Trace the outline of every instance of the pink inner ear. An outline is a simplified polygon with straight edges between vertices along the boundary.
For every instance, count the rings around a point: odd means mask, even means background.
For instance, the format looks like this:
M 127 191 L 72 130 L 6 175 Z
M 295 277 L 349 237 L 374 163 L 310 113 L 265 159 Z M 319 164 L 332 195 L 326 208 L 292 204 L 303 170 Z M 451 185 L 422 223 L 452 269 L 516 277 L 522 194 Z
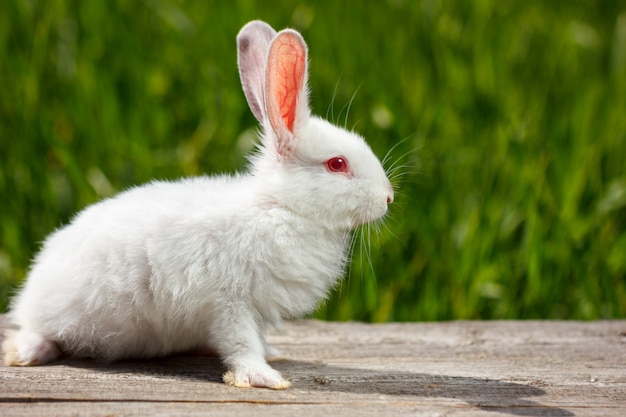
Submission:
M 300 92 L 303 87 L 303 79 L 305 74 L 306 52 L 301 42 L 291 34 L 287 33 L 279 36 L 275 41 L 271 49 L 268 61 L 268 86 L 270 89 L 269 94 L 278 108 L 272 109 L 277 111 L 270 111 L 271 125 L 278 126 L 276 118 L 280 117 L 284 126 L 293 134 L 294 123 L 296 116 L 297 100 Z

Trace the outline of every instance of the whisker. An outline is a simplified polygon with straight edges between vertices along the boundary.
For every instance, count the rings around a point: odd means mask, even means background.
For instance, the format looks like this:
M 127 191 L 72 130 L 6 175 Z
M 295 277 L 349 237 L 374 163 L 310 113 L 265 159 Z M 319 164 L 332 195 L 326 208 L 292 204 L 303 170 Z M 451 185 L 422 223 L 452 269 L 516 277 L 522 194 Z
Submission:
M 400 242 L 400 238 L 394 233 L 392 229 L 388 224 L 387 222 L 381 222 L 381 227 L 384 227 L 385 231 L 395 239 Z M 400 222 L 392 216 L 389 216 L 389 221 L 393 222 L 398 225 L 400 225 Z
M 408 200 L 411 202 L 417 202 L 417 201 L 414 195 L 411 195 L 404 192 L 400 190 L 401 191 L 395 191 L 396 196 L 402 197 L 400 198 L 403 200 Z
M 346 261 L 346 267 L 345 278 L 347 287 L 349 288 L 350 280 L 352 273 L 352 262 L 354 258 L 354 253 L 353 253 L 356 242 L 356 231 L 351 233 L 348 238 L 349 239 L 348 248 L 348 257 Z M 339 289 L 339 295 L 341 296 L 343 288 L 343 282 Z
M 349 113 L 352 105 L 357 94 L 363 84 L 363 82 L 361 82 L 361 83 L 355 90 L 347 104 L 346 115 L 345 113 L 344 124 L 344 128 L 348 129 L 347 128 L 347 125 Z
M 372 260 L 371 247 L 371 223 L 367 225 L 367 238 L 364 243 L 365 249 L 366 261 L 372 276 L 374 280 L 376 283 L 376 279 L 375 272 Z
M 338 87 L 342 77 L 341 73 L 335 85 L 332 96 L 331 101 L 327 109 L 325 118 L 327 119 L 325 120 L 330 120 L 331 123 L 335 124 L 334 115 L 334 102 L 335 102 L 338 90 Z
M 399 169 L 404 169 L 413 168 L 417 162 L 417 158 L 406 160 L 411 156 L 417 155 L 415 150 L 410 150 L 396 158 L 392 160 L 393 157 L 390 156 L 384 163 L 388 166 L 384 169 L 386 173 Z
M 415 135 L 410 135 L 400 141 L 389 150 L 383 159 L 383 165 L 386 174 L 393 186 L 396 193 L 401 184 L 408 177 L 420 173 L 416 168 L 418 161 L 416 153 L 419 148 L 414 148 L 395 158 L 393 156 L 392 152 L 401 144 L 405 142 Z
M 408 169 L 411 169 L 415 167 L 411 164 L 407 163 L 400 165 L 390 165 L 385 171 L 385 172 L 388 176 L 392 175 L 396 175 L 399 173 L 406 174 L 411 173 L 415 173 L 418 171 L 412 172 L 414 171 L 408 171 Z M 399 160 L 396 162 L 400 162 Z
M 391 157 L 392 153 L 396 150 L 395 149 L 404 143 L 408 140 L 416 136 L 417 133 L 412 133 L 399 141 L 389 149 L 385 155 L 382 160 L 382 164 L 384 167 Z M 407 155 L 408 153 L 412 153 L 418 149 L 415 149 L 410 151 L 403 155 L 403 157 Z
M 362 225 L 359 229 L 359 275 L 360 273 L 359 279 L 359 283 L 361 286 L 361 290 L 363 290 L 363 283 L 364 279 L 363 274 L 363 257 L 364 249 L 363 240 L 363 236 L 365 225 Z
M 352 131 L 356 131 L 357 129 L 358 124 L 363 120 L 357 120 L 352 126 L 350 130 Z

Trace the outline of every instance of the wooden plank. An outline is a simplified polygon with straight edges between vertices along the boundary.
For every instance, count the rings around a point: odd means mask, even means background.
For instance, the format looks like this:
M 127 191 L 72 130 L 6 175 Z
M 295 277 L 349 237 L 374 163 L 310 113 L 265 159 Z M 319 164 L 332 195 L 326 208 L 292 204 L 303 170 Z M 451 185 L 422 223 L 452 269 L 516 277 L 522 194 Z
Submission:
M 0 416 L 101 415 L 214 415 L 238 413 L 279 416 L 380 415 L 459 415 L 626 416 L 626 321 L 571 322 L 553 321 L 515 321 L 365 324 L 361 323 L 331 323 L 306 320 L 287 323 L 282 333 L 272 335 L 269 339 L 288 359 L 272 364 L 294 383 L 290 390 L 238 389 L 225 386 L 220 380 L 224 369 L 219 359 L 200 357 L 175 357 L 139 362 L 123 362 L 105 365 L 88 361 L 64 360 L 49 366 L 21 368 L 0 366 Z M 0 318 L 0 329 L 7 321 Z

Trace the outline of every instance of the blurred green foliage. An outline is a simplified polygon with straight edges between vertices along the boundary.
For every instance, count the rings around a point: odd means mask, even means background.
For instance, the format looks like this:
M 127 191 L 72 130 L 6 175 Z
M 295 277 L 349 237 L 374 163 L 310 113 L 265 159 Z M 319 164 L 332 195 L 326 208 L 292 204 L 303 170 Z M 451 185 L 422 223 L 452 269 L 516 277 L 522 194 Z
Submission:
M 626 317 L 626 5 L 625 1 L 502 0 L 274 1 L 133 1 L 7 0 L 0 3 L 0 311 L 6 308 L 8 297 L 27 273 L 28 263 L 47 234 L 85 206 L 128 187 L 151 180 L 242 169 L 255 123 L 239 86 L 234 38 L 247 20 L 264 19 L 277 28 L 291 26 L 301 31 L 309 46 L 313 110 L 362 133 L 381 157 L 395 145 L 389 162 L 401 168 L 397 200 L 381 230 L 359 234 L 349 275 L 316 316 L 330 319 L 391 320 L 431 320 L 471 318 L 553 318 L 584 319 Z

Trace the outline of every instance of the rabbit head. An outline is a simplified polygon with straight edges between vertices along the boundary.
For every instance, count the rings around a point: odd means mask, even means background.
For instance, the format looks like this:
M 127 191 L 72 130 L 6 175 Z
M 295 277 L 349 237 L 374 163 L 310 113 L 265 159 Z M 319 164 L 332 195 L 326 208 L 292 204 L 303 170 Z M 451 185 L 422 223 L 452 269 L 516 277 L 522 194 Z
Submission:
M 309 108 L 307 82 L 308 75 L 307 46 L 298 32 L 288 29 L 276 33 L 269 25 L 260 21 L 253 21 L 244 26 L 237 36 L 239 72 L 244 92 L 251 110 L 263 128 L 260 151 L 252 158 L 252 173 L 262 181 L 266 202 L 286 207 L 304 217 L 313 219 L 330 230 L 348 230 L 381 217 L 386 213 L 388 204 L 393 201 L 393 189 L 380 162 L 362 137 L 312 115 Z

